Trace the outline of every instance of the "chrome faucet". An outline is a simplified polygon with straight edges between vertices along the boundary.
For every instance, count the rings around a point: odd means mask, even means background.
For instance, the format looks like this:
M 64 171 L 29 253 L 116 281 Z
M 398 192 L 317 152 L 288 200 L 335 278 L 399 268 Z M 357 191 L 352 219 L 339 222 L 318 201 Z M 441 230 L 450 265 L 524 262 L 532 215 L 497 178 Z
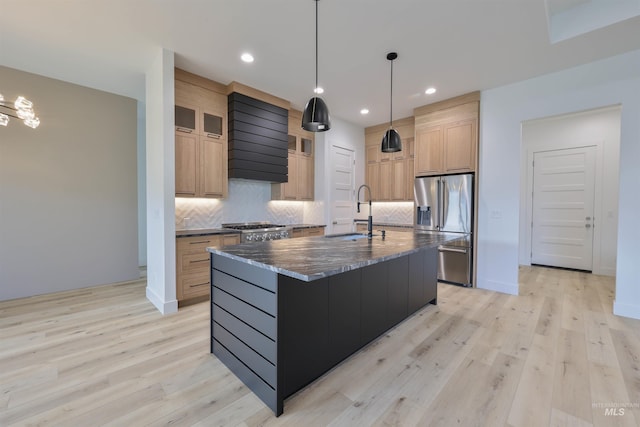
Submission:
M 373 235 L 372 214 L 371 212 L 372 202 L 371 190 L 369 186 L 364 184 L 359 187 L 358 191 L 357 202 L 357 212 L 360 213 L 360 191 L 364 186 L 369 192 L 369 202 L 368 200 L 369 208 L 368 223 L 367 228 L 368 234 L 367 232 L 368 239 L 372 239 Z

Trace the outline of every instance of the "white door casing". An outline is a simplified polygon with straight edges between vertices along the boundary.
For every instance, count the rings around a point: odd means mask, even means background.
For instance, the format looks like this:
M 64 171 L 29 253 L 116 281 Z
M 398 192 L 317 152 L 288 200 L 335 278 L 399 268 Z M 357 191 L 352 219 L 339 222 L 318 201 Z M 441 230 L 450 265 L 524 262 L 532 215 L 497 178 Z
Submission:
M 593 228 L 596 224 L 594 214 L 596 146 L 534 152 L 533 165 L 531 263 L 536 264 L 592 271 L 593 267 Z
M 329 232 L 333 234 L 353 232 L 354 217 L 355 189 L 355 154 L 353 150 L 348 149 L 331 144 L 331 157 L 330 202 L 330 219 Z

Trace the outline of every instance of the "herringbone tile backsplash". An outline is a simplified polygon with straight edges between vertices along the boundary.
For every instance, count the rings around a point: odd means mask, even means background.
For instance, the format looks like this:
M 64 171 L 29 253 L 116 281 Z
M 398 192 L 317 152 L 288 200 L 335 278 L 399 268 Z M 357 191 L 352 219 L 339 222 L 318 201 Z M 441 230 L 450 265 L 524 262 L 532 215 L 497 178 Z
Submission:
M 320 201 L 305 202 L 287 201 L 271 201 L 271 184 L 267 182 L 246 180 L 230 179 L 229 184 L 229 197 L 225 199 L 176 198 L 175 221 L 176 229 L 218 228 L 223 223 L 230 223 L 260 221 L 267 221 L 280 224 L 328 224 L 324 216 L 324 203 Z M 396 203 L 374 202 L 372 209 L 374 222 L 413 224 L 413 203 Z M 366 219 L 368 212 L 368 206 L 364 205 L 357 217 Z

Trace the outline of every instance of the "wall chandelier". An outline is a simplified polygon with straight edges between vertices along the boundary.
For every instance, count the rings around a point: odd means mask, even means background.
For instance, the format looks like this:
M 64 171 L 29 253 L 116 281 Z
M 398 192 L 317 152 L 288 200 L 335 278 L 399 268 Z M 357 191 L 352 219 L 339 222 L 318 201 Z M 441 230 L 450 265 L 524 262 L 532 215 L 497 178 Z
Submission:
M 7 126 L 10 120 L 10 117 L 22 120 L 25 125 L 35 129 L 39 126 L 40 120 L 35 115 L 32 102 L 21 96 L 18 97 L 13 103 L 5 101 L 4 97 L 0 93 L 0 126 Z

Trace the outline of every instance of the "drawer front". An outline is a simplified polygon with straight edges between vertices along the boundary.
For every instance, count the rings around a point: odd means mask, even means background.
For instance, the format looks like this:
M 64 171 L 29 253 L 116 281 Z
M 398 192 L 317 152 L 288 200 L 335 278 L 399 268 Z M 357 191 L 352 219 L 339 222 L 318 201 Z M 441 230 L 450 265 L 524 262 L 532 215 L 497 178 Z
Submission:
M 238 244 L 240 243 L 240 235 L 238 234 L 233 234 L 231 235 L 224 235 L 223 238 L 223 245 L 226 246 Z
M 209 294 L 210 290 L 210 277 L 208 273 L 202 274 L 198 274 L 182 275 L 178 281 L 178 285 L 182 290 L 182 298 L 190 298 Z
M 181 273 L 198 273 L 205 274 L 209 272 L 210 260 L 209 252 L 203 251 L 196 253 L 188 253 L 180 255 L 181 265 Z
M 324 235 L 324 229 L 322 228 L 311 228 L 309 229 L 308 230 L 308 236 L 320 236 Z
M 203 236 L 183 237 L 177 239 L 177 251 L 200 252 L 206 252 L 206 248 L 212 246 L 219 246 L 221 242 L 221 236 L 215 235 L 208 236 Z

